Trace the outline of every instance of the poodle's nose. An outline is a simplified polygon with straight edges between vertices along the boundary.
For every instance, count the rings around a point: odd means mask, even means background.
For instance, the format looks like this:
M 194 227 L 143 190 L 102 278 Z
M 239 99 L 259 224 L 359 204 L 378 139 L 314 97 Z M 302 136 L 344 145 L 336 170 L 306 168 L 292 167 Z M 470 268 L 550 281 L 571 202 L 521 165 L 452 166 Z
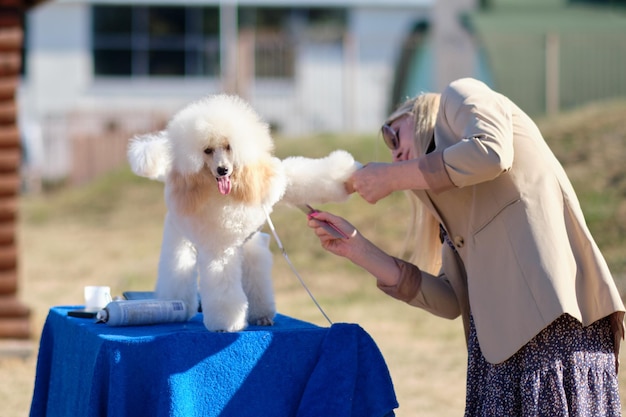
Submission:
M 217 168 L 217 172 L 219 176 L 224 176 L 228 174 L 229 170 L 227 167 L 221 167 L 221 166 Z

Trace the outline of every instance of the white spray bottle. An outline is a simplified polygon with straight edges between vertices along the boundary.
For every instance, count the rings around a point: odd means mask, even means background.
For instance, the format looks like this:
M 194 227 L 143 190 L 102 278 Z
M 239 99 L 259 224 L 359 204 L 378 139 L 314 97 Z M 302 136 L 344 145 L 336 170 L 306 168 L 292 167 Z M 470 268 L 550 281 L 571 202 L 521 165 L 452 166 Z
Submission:
M 177 300 L 155 300 L 128 300 L 112 301 L 103 309 L 97 312 L 97 322 L 103 322 L 110 326 L 122 326 L 145 325 L 161 323 L 178 322 L 182 322 L 187 321 L 187 310 L 186 305 L 183 301 Z

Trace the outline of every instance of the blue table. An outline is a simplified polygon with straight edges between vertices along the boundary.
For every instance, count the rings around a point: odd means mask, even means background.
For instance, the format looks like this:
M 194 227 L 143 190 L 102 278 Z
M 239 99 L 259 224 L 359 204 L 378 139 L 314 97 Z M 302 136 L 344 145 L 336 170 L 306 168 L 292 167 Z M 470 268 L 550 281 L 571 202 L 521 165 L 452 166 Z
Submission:
M 332 417 L 374 417 L 393 416 L 397 403 L 391 379 L 384 360 L 372 338 L 357 324 L 335 324 L 329 327 L 321 327 L 282 315 L 276 316 L 276 324 L 271 327 L 251 327 L 239 333 L 210 333 L 203 327 L 201 312 L 188 322 L 134 327 L 110 327 L 90 319 L 68 317 L 67 312 L 78 307 L 52 307 L 42 332 L 30 416 L 75 416 L 79 417 L 100 416 L 180 416 L 287 417 L 291 416 Z

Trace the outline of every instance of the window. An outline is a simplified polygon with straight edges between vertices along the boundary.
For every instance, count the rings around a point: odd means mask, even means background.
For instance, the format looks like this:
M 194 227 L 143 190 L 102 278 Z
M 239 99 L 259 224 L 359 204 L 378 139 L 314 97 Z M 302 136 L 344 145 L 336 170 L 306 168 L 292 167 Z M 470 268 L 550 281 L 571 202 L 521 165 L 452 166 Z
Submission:
M 93 43 L 92 48 L 95 74 L 102 76 L 218 76 L 220 71 L 219 56 L 219 11 L 217 7 L 119 6 L 103 6 L 99 5 L 92 8 Z
M 220 11 L 218 6 L 191 6 L 187 7 L 161 6 L 93 5 L 92 10 L 93 43 L 92 48 L 95 75 L 100 76 L 124 77 L 135 76 L 159 77 L 164 76 L 220 76 Z M 253 63 L 255 77 L 268 78 L 291 79 L 295 77 L 296 43 L 303 29 L 323 42 L 340 42 L 346 26 L 346 10 L 341 8 L 240 7 L 238 11 L 238 22 L 240 33 L 253 34 L 254 47 L 244 50 L 251 54 L 246 62 Z
M 241 29 L 253 31 L 255 40 L 253 61 L 255 76 L 261 78 L 273 78 L 292 79 L 295 74 L 295 46 L 288 32 L 289 22 L 294 16 L 294 9 L 282 7 L 247 7 L 239 10 L 239 25 Z
M 320 40 L 319 33 L 324 33 L 323 41 L 340 39 L 345 31 L 346 21 L 346 10 L 342 8 L 314 8 L 300 7 L 296 8 L 282 7 L 249 7 L 240 9 L 239 16 L 239 28 L 253 30 L 255 34 L 254 62 L 255 66 L 255 76 L 263 78 L 293 78 L 295 74 L 296 46 L 294 39 L 299 39 L 314 34 Z

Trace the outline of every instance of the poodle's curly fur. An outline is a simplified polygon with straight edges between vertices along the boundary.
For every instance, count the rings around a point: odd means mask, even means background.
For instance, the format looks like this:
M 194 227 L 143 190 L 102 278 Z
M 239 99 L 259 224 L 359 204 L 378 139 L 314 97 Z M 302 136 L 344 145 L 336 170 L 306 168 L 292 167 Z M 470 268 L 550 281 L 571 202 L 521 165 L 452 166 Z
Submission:
M 233 332 L 244 329 L 248 324 L 271 325 L 276 312 L 271 276 L 272 260 L 268 235 L 259 232 L 277 202 L 299 204 L 346 200 L 348 195 L 343 185 L 358 165 L 349 153 L 339 150 L 319 160 L 296 156 L 281 160 L 273 156 L 274 145 L 268 126 L 247 102 L 236 96 L 219 94 L 192 103 L 177 113 L 163 131 L 135 137 L 129 142 L 128 157 L 132 170 L 138 175 L 165 182 L 165 200 L 168 211 L 165 218 L 156 289 L 157 298 L 183 300 L 187 305 L 190 317 L 198 310 L 198 297 L 202 305 L 204 324 L 208 330 Z

